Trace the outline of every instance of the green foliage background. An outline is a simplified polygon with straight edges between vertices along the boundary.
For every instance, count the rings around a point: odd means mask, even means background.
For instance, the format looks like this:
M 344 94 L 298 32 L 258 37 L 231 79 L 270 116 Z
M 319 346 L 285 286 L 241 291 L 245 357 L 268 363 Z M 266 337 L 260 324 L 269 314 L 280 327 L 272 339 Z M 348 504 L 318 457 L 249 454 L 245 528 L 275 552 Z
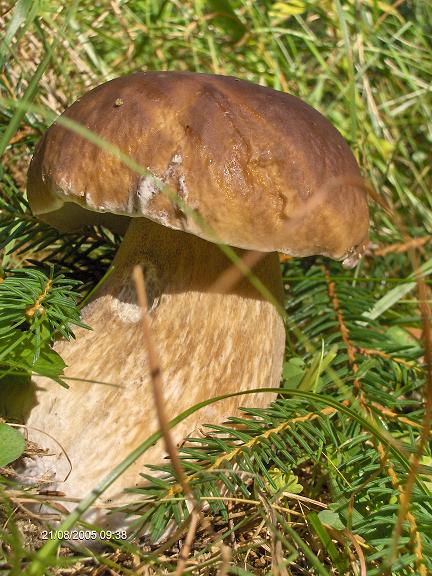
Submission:
M 195 573 L 216 570 L 224 562 L 217 542 L 231 543 L 233 532 L 239 543 L 226 570 L 230 573 L 357 574 L 364 556 L 368 574 L 426 574 L 432 571 L 432 459 L 430 439 L 422 458 L 400 539 L 394 529 L 412 457 L 418 447 L 425 411 L 425 398 L 432 395 L 427 386 L 418 297 L 411 250 L 416 250 L 430 301 L 432 206 L 431 186 L 432 102 L 431 5 L 426 1 L 319 0 L 198 0 L 192 1 L 132 0 L 55 2 L 51 0 L 0 2 L 2 37 L 0 45 L 0 144 L 1 164 L 0 235 L 3 251 L 0 291 L 0 363 L 3 373 L 2 384 L 18 374 L 45 373 L 61 380 L 62 362 L 49 347 L 58 333 L 68 336 L 80 321 L 77 305 L 104 273 L 120 240 L 105 230 L 93 228 L 80 235 L 63 236 L 31 217 L 25 198 L 25 172 L 35 144 L 52 119 L 82 93 L 100 83 L 135 70 L 186 70 L 233 75 L 298 95 L 327 116 L 348 140 L 367 179 L 390 209 L 371 201 L 371 243 L 364 261 L 350 274 L 324 259 L 284 262 L 288 340 L 283 386 L 286 392 L 271 409 L 252 412 L 256 419 L 236 420 L 188 444 L 183 451 L 185 466 L 197 497 L 210 499 L 210 513 L 222 520 L 221 528 L 213 538 L 201 540 L 194 553 Z M 181 522 L 188 514 L 184 498 L 168 469 L 142 493 L 141 521 L 149 525 L 154 539 L 161 535 L 172 517 Z M 0 533 L 6 545 L 1 548 L 0 559 L 11 573 L 40 573 L 62 563 L 51 550 L 35 554 L 25 548 L 11 521 Z M 157 571 L 175 569 L 176 554 L 160 556 L 133 543 L 124 552 L 133 550 L 140 562 Z M 301 495 L 327 506 L 322 512 L 312 505 L 301 507 L 285 493 Z M 242 531 L 263 525 L 250 542 L 242 540 Z M 124 571 L 112 557 L 100 556 L 97 561 Z M 239 521 L 230 521 L 231 505 L 240 507 Z M 6 510 L 12 504 L 5 493 Z

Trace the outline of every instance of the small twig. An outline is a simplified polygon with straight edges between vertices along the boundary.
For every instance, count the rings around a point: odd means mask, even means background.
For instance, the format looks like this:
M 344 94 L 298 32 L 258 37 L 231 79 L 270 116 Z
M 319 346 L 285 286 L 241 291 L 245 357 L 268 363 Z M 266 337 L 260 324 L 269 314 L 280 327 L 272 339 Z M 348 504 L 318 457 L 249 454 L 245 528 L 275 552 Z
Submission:
M 365 557 L 363 552 L 353 533 L 346 529 L 344 533 L 345 533 L 346 537 L 350 540 L 357 553 L 360 565 L 360 576 L 367 576 L 367 571 Z
M 343 545 L 346 545 L 345 538 L 346 538 L 351 542 L 357 554 L 360 566 L 360 576 L 367 576 L 367 570 L 365 558 L 363 551 L 357 540 L 355 535 L 350 531 L 346 529 L 342 532 L 332 528 L 328 528 L 330 533 L 332 537 Z
M 180 576 L 183 574 L 186 563 L 190 553 L 191 548 L 198 526 L 200 519 L 200 513 L 195 507 L 191 513 L 191 520 L 187 534 L 179 555 L 175 575 Z
M 159 558 L 168 550 L 172 547 L 174 543 L 179 542 L 179 538 L 185 531 L 191 520 L 191 516 L 188 516 L 177 528 L 172 535 L 155 550 L 151 553 L 150 558 Z M 138 566 L 146 566 L 146 561 L 144 561 Z

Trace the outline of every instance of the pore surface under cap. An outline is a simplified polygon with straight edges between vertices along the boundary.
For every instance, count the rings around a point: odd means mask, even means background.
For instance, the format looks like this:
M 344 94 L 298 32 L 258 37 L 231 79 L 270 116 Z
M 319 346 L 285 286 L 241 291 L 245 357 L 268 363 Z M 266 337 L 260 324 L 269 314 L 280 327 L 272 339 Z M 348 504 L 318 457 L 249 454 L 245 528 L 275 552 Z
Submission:
M 148 176 L 141 176 L 123 164 L 118 158 L 57 122 L 48 130 L 39 145 L 29 169 L 28 195 L 33 211 L 49 220 L 49 212 L 67 210 L 67 203 L 73 202 L 89 210 L 134 216 L 144 216 L 167 226 L 214 240 L 191 216 L 186 214 L 161 190 L 157 182 L 168 186 L 213 229 L 221 240 L 233 246 L 264 251 L 279 251 L 298 256 L 322 254 L 338 259 L 361 250 L 367 238 L 368 214 L 365 188 L 355 159 L 341 135 L 321 114 L 296 97 L 231 77 L 201 74 L 169 72 L 137 73 L 108 82 L 91 91 L 71 106 L 64 114 L 113 144 L 150 171 Z

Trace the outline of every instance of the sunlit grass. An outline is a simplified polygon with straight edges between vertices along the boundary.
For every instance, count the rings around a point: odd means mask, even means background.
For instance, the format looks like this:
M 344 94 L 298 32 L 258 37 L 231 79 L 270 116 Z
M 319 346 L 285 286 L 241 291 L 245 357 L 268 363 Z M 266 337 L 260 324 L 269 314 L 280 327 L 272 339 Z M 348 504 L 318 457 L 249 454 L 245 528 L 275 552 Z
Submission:
M 195 573 L 223 566 L 221 539 L 231 548 L 231 574 L 268 573 L 282 546 L 286 564 L 280 568 L 294 574 L 358 573 L 363 555 L 369 574 L 380 574 L 388 561 L 401 490 L 406 480 L 409 453 L 415 451 L 422 425 L 424 372 L 419 309 L 413 284 L 412 260 L 407 256 L 406 237 L 422 238 L 432 233 L 431 152 L 432 138 L 432 53 L 428 26 L 432 20 L 432 8 L 423 0 L 407 2 L 304 1 L 238 0 L 227 2 L 140 0 L 97 3 L 87 0 L 64 3 L 20 0 L 0 3 L 4 33 L 0 49 L 0 97 L 37 106 L 4 105 L 0 109 L 1 194 L 9 206 L 25 188 L 25 173 L 31 153 L 51 114 L 38 114 L 38 107 L 57 114 L 90 87 L 135 70 L 185 70 L 233 75 L 300 96 L 327 116 L 348 140 L 368 181 L 390 206 L 396 219 L 371 201 L 372 227 L 370 253 L 351 276 L 325 261 L 284 264 L 288 315 L 304 333 L 304 341 L 288 334 L 290 347 L 284 370 L 284 385 L 305 394 L 310 403 L 286 400 L 239 437 L 222 430 L 217 438 L 185 449 L 186 474 L 198 478 L 196 489 L 216 496 L 209 478 L 216 478 L 234 496 L 261 502 L 248 507 L 237 502 L 238 519 L 228 522 L 228 505 L 213 505 L 211 512 L 227 524 L 217 537 L 198 536 Z M 137 540 L 95 560 L 85 551 L 58 561 L 53 543 L 35 555 L 21 539 L 19 510 L 4 496 L 0 573 L 44 573 L 48 566 L 73 564 L 76 558 L 132 573 L 144 564 L 157 572 L 175 570 L 176 552 L 157 553 L 142 548 Z M 387 574 L 425 574 L 432 569 L 431 474 L 431 445 L 412 498 L 411 514 L 399 543 L 399 554 L 387 567 Z M 274 483 L 276 465 L 265 436 L 296 417 L 305 419 L 280 435 L 286 477 L 292 474 L 302 486 L 302 494 L 328 505 L 335 516 L 324 517 L 300 507 L 301 519 L 272 508 L 279 496 Z M 65 273 L 78 274 L 103 252 L 105 267 L 117 240 L 94 231 L 92 236 L 70 240 L 47 235 L 43 251 L 55 251 Z M 162 533 L 169 505 L 156 506 L 176 484 L 169 472 L 163 482 L 148 489 L 159 497 L 142 508 L 154 531 Z M 250 483 L 229 472 L 212 472 L 208 453 L 229 469 L 227 454 L 235 451 L 237 465 L 257 479 Z M 8 268 L 21 265 L 23 258 L 39 259 L 41 236 L 28 253 L 6 255 L 2 265 Z M 313 392 L 333 397 L 335 412 L 324 413 Z M 429 242 L 419 247 L 419 256 L 428 275 L 431 258 Z M 242 526 L 250 521 L 256 531 L 256 541 L 243 541 Z M 386 438 L 404 459 L 387 450 Z M 28 223 L 29 238 L 36 238 L 37 229 Z M 342 407 L 350 401 L 358 419 Z M 354 399 L 352 391 L 357 385 L 363 394 Z M 381 247 L 391 247 L 386 255 L 378 256 Z M 342 322 L 336 313 L 336 302 L 343 313 Z M 71 527 L 77 519 L 77 514 L 67 521 Z M 258 464 L 249 465 L 250 453 Z M 328 286 L 333 280 L 337 296 Z M 369 419 L 378 429 L 367 428 Z M 344 322 L 349 334 L 342 337 Z M 354 364 L 348 353 L 354 348 Z M 251 453 L 247 441 L 257 448 Z

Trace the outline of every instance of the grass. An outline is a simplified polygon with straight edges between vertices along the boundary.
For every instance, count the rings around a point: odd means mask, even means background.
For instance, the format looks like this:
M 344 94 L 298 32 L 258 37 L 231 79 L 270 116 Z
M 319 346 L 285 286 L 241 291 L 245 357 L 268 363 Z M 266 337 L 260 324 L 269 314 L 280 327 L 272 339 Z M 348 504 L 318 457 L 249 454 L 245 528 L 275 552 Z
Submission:
M 213 427 L 210 435 L 190 441 L 181 451 L 185 473 L 196 498 L 210 503 L 206 514 L 215 529 L 199 529 L 183 571 L 196 574 L 426 574 L 432 571 L 432 528 L 430 410 L 432 399 L 428 334 L 430 291 L 432 211 L 430 149 L 432 142 L 432 56 L 429 26 L 432 10 L 426 1 L 256 1 L 248 0 L 92 2 L 85 0 L 60 5 L 52 0 L 0 2 L 4 33 L 0 50 L 0 79 L 1 229 L 8 249 L 21 248 L 4 255 L 2 266 L 8 270 L 34 262 L 55 263 L 68 278 L 85 280 L 84 293 L 102 277 L 119 240 L 100 228 L 66 238 L 35 222 L 28 214 L 24 198 L 26 169 L 35 145 L 51 118 L 92 86 L 135 70 L 185 70 L 230 74 L 296 94 L 325 114 L 345 136 L 386 210 L 377 202 L 371 201 L 372 231 L 368 254 L 353 273 L 342 273 L 339 266 L 322 259 L 282 262 L 286 292 L 288 346 L 284 370 L 284 393 L 272 409 L 250 411 L 255 420 L 232 419 L 225 427 Z M 57 552 L 54 539 L 40 547 L 41 519 L 29 516 L 23 494 L 16 492 L 11 469 L 5 469 L 1 482 L 0 571 L 5 574 L 52 574 L 169 573 L 175 571 L 181 546 L 176 540 L 164 547 L 154 543 L 171 517 L 188 526 L 185 498 L 171 468 L 164 468 L 161 480 L 151 480 L 142 494 L 141 518 L 153 536 L 153 543 L 141 536 L 117 542 L 103 554 L 80 550 Z M 69 529 L 79 520 L 77 513 L 66 520 Z M 12 306 L 0 297 L 2 313 Z M 10 364 L 0 386 L 12 376 Z

